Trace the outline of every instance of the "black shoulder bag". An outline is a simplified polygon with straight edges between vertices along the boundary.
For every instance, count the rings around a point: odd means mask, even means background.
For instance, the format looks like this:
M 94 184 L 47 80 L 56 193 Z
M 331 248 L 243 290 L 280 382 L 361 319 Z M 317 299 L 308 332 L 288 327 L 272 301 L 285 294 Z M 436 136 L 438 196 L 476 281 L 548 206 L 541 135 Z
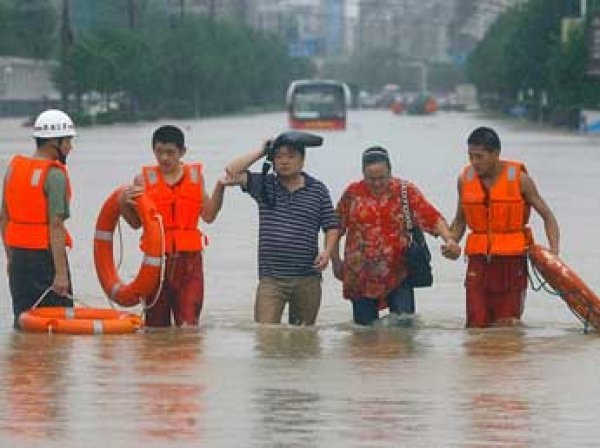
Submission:
M 431 254 L 426 242 L 423 232 L 418 226 L 413 225 L 408 201 L 407 186 L 403 180 L 401 183 L 401 190 L 404 216 L 409 238 L 409 241 L 406 253 L 406 261 L 408 273 L 408 277 L 404 280 L 405 284 L 414 288 L 423 287 L 429 287 L 433 284 L 433 280 L 431 264 Z

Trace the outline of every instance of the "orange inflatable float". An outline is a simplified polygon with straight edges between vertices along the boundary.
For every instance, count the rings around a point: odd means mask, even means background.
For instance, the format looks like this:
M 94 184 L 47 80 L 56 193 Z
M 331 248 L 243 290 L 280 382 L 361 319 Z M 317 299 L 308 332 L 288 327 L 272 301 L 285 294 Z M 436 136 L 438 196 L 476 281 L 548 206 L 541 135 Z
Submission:
M 600 299 L 584 282 L 576 273 L 557 256 L 553 254 L 547 249 L 541 246 L 534 244 L 529 248 L 529 255 L 534 267 L 538 270 L 547 283 L 557 292 L 566 303 L 573 313 L 583 321 L 590 324 L 598 330 L 600 330 Z
M 111 309 L 54 307 L 41 307 L 28 310 L 20 314 L 19 323 L 22 330 L 27 332 L 44 333 L 89 334 L 116 334 L 133 333 L 142 327 L 142 321 L 140 317 L 129 313 Z
M 113 235 L 120 215 L 119 198 L 125 187 L 120 187 L 113 192 L 104 203 L 97 219 L 94 241 L 94 259 L 97 276 L 106 295 L 112 300 L 122 306 L 136 306 L 141 300 L 154 292 L 159 284 L 161 273 L 163 250 L 163 232 L 159 216 L 152 200 L 148 195 L 143 194 L 137 198 L 135 208 L 143 226 L 142 249 L 144 256 L 141 266 L 135 278 L 128 285 L 120 279 L 115 264 L 113 254 Z

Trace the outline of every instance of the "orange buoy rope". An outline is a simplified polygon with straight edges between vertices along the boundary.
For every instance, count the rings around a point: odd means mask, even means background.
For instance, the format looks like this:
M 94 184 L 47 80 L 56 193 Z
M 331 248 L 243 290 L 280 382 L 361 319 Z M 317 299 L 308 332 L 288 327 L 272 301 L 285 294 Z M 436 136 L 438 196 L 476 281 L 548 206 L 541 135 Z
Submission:
M 142 320 L 139 316 L 126 312 L 109 309 L 88 308 L 82 307 L 75 308 L 63 307 L 44 307 L 31 309 L 20 314 L 19 323 L 22 330 L 27 332 L 44 333 L 89 334 L 118 334 L 133 333 L 142 327 Z
M 142 249 L 144 256 L 139 270 L 132 282 L 126 283 L 120 279 L 113 257 L 113 237 L 120 215 L 119 198 L 125 187 L 120 187 L 113 191 L 102 206 L 97 220 L 94 241 L 94 260 L 97 275 L 103 289 L 108 298 L 122 306 L 135 306 L 155 291 L 160 284 L 164 265 L 164 239 L 162 225 L 154 203 L 148 195 L 143 194 L 136 199 L 135 208 L 143 226 Z

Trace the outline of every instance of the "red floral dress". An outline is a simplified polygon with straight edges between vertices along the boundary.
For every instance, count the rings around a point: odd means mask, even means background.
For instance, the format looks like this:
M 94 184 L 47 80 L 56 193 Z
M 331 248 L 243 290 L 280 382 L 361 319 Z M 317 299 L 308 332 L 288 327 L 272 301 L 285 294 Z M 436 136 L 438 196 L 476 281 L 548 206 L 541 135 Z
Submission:
M 379 309 L 387 307 L 385 297 L 403 281 L 407 274 L 404 258 L 408 241 L 402 203 L 400 179 L 392 178 L 386 191 L 379 196 L 374 196 L 364 180 L 353 183 L 345 190 L 336 208 L 341 224 L 341 234 L 346 234 L 343 269 L 343 292 L 346 299 L 373 298 L 379 299 Z M 438 210 L 430 204 L 417 187 L 406 180 L 408 200 L 414 223 L 431 234 L 435 226 L 442 217 Z

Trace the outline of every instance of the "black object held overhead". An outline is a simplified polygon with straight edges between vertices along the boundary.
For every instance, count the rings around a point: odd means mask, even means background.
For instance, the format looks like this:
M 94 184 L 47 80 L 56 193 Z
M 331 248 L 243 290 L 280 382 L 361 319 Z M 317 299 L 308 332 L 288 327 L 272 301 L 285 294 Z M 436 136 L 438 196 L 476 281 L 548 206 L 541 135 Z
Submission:
M 265 153 L 266 159 L 262 167 L 263 178 L 261 196 L 266 205 L 270 208 L 273 208 L 275 204 L 275 189 L 274 182 L 268 182 L 267 175 L 271 168 L 277 149 L 284 146 L 291 146 L 298 150 L 304 155 L 305 148 L 321 146 L 323 143 L 323 138 L 317 135 L 304 132 L 290 131 L 279 135 L 273 140 L 267 141 L 265 145 Z
M 315 147 L 323 145 L 323 138 L 317 135 L 303 132 L 293 131 L 285 132 L 281 134 L 273 140 L 268 142 L 265 150 L 267 161 L 272 162 L 277 149 L 283 146 L 291 146 L 303 150 L 308 147 Z

